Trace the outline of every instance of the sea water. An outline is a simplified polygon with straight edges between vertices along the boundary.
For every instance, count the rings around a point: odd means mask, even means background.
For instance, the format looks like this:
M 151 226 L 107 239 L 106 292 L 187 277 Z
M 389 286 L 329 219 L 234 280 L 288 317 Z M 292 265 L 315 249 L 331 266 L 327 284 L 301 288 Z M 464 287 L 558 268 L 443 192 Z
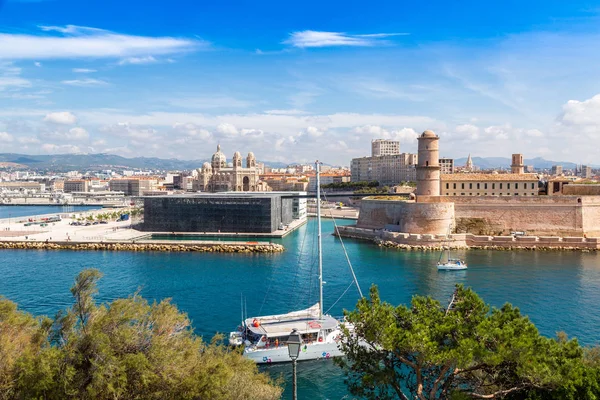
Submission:
M 0 250 L 0 294 L 18 303 L 21 308 L 35 314 L 53 315 L 59 310 L 72 304 L 69 290 L 77 273 L 85 268 L 98 268 L 104 275 L 99 284 L 98 301 L 105 302 L 127 296 L 140 288 L 143 296 L 151 300 L 169 298 L 191 318 L 196 333 L 208 339 L 218 332 L 226 333 L 236 328 L 242 318 L 241 303 L 245 303 L 248 316 L 282 313 L 308 307 L 318 301 L 318 289 L 316 253 L 316 220 L 312 220 L 279 242 L 286 247 L 286 252 L 274 254 L 185 253 L 85 251 Z M 462 251 L 457 254 L 470 265 L 467 271 L 438 271 L 435 265 L 440 254 L 432 252 L 410 252 L 379 248 L 372 243 L 346 239 L 345 243 L 358 279 L 365 295 L 372 284 L 378 285 L 382 299 L 393 304 L 408 303 L 414 294 L 431 295 L 445 304 L 449 299 L 457 282 L 472 287 L 486 302 L 498 307 L 507 302 L 514 304 L 533 321 L 544 335 L 554 336 L 557 331 L 563 331 L 588 345 L 600 343 L 600 254 L 576 252 L 509 251 Z M 341 316 L 344 309 L 352 309 L 358 299 L 358 291 L 353 287 L 340 299 L 352 280 L 339 240 L 331 235 L 333 224 L 331 220 L 323 220 L 324 301 L 326 311 L 336 302 L 328 313 Z M 349 398 L 341 372 L 330 360 L 299 362 L 298 369 L 298 395 L 304 399 L 334 399 Z M 290 364 L 261 367 L 262 370 L 291 382 L 291 368 Z M 283 398 L 291 398 L 289 383 Z

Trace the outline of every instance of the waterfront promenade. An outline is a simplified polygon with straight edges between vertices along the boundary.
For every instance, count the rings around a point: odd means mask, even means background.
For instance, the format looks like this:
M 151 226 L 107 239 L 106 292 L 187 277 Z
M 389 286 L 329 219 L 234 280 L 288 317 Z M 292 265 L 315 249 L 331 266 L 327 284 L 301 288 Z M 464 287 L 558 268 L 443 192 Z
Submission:
M 54 213 L 42 215 L 0 219 L 0 249 L 38 249 L 61 250 L 102 250 L 125 251 L 226 252 L 279 252 L 284 250 L 283 246 L 270 242 L 268 238 L 285 236 L 304 224 L 306 220 L 295 221 L 287 227 L 270 235 L 260 234 L 243 236 L 229 233 L 209 232 L 189 234 L 173 232 L 171 237 L 159 240 L 153 239 L 152 235 L 159 233 L 141 231 L 135 228 L 139 221 L 135 219 L 122 221 L 112 217 L 102 222 L 96 221 L 99 215 L 111 215 L 129 212 L 130 209 L 101 209 L 70 213 Z M 44 222 L 60 215 L 60 221 Z M 85 225 L 72 225 L 80 220 Z M 219 239 L 227 239 L 226 244 Z

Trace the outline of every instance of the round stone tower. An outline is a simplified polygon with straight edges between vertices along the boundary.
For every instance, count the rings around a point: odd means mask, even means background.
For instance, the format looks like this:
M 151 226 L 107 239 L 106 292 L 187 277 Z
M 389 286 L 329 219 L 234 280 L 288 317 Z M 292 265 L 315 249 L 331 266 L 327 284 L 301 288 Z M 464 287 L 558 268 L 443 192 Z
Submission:
M 416 169 L 417 188 L 415 192 L 417 196 L 440 196 L 440 177 L 439 154 L 439 137 L 432 131 L 426 129 L 418 138 L 418 163 Z

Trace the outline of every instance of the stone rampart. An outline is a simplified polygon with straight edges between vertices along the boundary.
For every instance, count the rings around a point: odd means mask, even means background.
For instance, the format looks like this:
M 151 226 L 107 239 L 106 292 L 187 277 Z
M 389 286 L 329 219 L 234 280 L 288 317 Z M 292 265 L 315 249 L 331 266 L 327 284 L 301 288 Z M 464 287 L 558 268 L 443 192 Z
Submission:
M 438 235 L 426 234 L 414 234 L 385 231 L 377 231 L 369 230 L 371 239 L 383 247 L 392 247 L 406 249 L 429 250 L 439 250 L 443 247 L 456 248 L 511 250 L 515 249 L 538 250 L 600 250 L 600 238 L 531 236 L 491 236 L 467 234 Z M 347 237 L 359 237 L 366 240 L 368 236 L 360 236 L 361 232 L 366 233 L 365 229 L 354 226 L 344 226 L 339 229 L 340 235 Z
M 382 229 L 389 225 L 397 226 L 397 231 L 419 234 L 444 234 L 448 232 L 448 228 L 454 221 L 454 203 L 420 203 L 412 201 L 402 200 L 387 200 L 367 198 L 362 200 L 357 227 L 369 229 Z
M 445 202 L 454 203 L 455 216 L 457 229 L 475 234 L 500 235 L 516 231 L 522 231 L 532 235 L 573 236 L 595 236 L 600 235 L 600 196 L 441 196 L 437 198 L 424 198 L 418 200 L 430 203 L 436 203 Z
M 562 195 L 582 196 L 600 196 L 600 184 L 572 184 L 572 183 L 563 186 Z
M 169 243 L 89 243 L 67 242 L 48 242 L 20 241 L 0 241 L 0 249 L 27 249 L 50 250 L 94 250 L 117 251 L 133 251 L 137 252 L 144 251 L 173 252 L 211 252 L 234 253 L 250 253 L 254 252 L 267 253 L 281 252 L 286 249 L 281 245 L 272 243 L 253 243 L 251 242 L 243 244 L 217 244 L 211 243 L 199 244 L 185 243 L 181 244 Z

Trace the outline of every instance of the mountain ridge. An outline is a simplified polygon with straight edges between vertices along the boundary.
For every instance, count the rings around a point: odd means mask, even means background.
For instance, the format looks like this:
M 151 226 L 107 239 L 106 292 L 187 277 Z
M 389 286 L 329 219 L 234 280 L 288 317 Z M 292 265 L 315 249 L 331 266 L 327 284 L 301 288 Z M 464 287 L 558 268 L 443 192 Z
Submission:
M 197 168 L 201 168 L 203 163 L 211 160 L 207 159 L 194 160 L 164 159 L 156 157 L 138 157 L 128 158 L 116 155 L 105 153 L 89 154 L 85 153 L 65 154 L 43 155 L 31 155 L 15 153 L 0 153 L 0 162 L 24 165 L 32 169 L 41 170 L 50 170 L 61 172 L 72 170 L 85 169 L 96 167 L 105 169 L 118 168 L 138 168 L 162 170 L 189 170 Z M 283 168 L 289 164 L 280 162 L 268 161 L 259 161 L 268 166 L 276 168 Z
M 505 157 L 472 157 L 473 165 L 481 169 L 504 168 L 509 168 L 512 162 L 511 158 Z M 534 168 L 539 169 L 549 169 L 555 165 L 561 165 L 565 169 L 574 169 L 579 165 L 572 162 L 547 160 L 539 157 L 528 159 L 524 159 L 524 165 L 533 165 Z M 454 159 L 454 166 L 465 166 L 468 157 Z M 595 165 L 588 165 L 595 168 Z

